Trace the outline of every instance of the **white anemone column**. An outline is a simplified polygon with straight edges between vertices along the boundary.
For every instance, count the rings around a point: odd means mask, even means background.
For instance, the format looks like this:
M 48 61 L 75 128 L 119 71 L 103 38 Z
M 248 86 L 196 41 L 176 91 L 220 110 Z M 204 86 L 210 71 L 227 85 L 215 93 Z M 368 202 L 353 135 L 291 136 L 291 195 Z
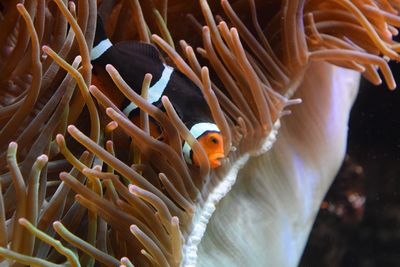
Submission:
M 360 74 L 324 63 L 313 63 L 306 74 L 303 82 L 294 96 L 302 98 L 303 103 L 292 108 L 293 114 L 281 119 L 282 125 L 276 142 L 271 150 L 261 156 L 252 158 L 240 172 L 237 182 L 225 198 L 221 201 L 207 226 L 206 233 L 200 245 L 197 266 L 206 267 L 228 266 L 275 267 L 294 267 L 298 264 L 323 197 L 331 184 L 344 158 L 347 137 L 349 113 L 357 93 Z

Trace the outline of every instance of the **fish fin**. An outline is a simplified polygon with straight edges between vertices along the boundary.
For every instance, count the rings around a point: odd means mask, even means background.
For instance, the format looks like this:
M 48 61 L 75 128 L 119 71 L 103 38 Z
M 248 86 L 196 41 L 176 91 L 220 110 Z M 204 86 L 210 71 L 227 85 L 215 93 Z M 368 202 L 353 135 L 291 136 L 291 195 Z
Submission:
M 161 61 L 161 55 L 159 51 L 154 45 L 146 43 L 141 42 L 137 42 L 127 41 L 125 42 L 121 42 L 116 45 L 116 48 L 120 51 L 129 55 L 136 55 L 140 54 L 153 59 L 156 60 Z
M 157 121 L 151 117 L 149 117 L 149 125 L 150 135 L 155 139 L 159 140 L 164 138 L 163 136 L 163 132 L 161 127 Z M 137 126 L 139 127 L 140 125 L 140 113 L 138 113 L 136 114 L 130 118 L 133 123 Z

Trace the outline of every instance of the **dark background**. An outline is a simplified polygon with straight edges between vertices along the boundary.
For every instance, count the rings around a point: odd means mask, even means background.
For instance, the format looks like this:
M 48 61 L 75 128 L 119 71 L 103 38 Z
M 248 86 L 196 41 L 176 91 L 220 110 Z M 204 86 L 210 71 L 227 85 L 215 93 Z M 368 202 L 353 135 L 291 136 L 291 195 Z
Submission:
M 352 110 L 349 125 L 349 133 L 347 155 L 346 160 L 327 195 L 312 230 L 311 235 L 300 264 L 302 267 L 325 266 L 350 266 L 354 267 L 387 266 L 400 266 L 400 89 L 394 91 L 388 90 L 385 85 L 376 87 L 363 79 L 358 97 Z M 350 193 L 365 198 L 365 205 L 355 207 L 349 200 Z M 391 67 L 397 83 L 400 88 L 400 64 L 394 62 Z

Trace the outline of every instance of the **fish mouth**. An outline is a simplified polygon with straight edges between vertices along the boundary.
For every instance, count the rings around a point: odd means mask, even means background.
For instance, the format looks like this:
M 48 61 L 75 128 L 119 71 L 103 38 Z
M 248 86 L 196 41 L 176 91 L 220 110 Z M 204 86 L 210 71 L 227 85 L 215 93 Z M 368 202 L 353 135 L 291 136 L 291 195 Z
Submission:
M 216 168 L 222 165 L 221 160 L 225 157 L 224 153 L 215 153 L 210 155 L 209 154 L 209 159 L 211 168 Z

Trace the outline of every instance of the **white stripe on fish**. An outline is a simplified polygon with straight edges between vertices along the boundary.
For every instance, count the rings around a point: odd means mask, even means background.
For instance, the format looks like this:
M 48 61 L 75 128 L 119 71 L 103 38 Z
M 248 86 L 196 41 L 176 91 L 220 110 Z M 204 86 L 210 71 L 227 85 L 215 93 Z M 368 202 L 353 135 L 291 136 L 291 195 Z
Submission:
M 91 55 L 90 57 L 91 61 L 98 59 L 102 55 L 111 47 L 112 47 L 112 45 L 111 41 L 107 38 L 99 43 L 94 47 L 93 47 L 91 51 Z
M 160 78 L 153 86 L 149 88 L 148 96 L 148 100 L 147 101 L 152 104 L 160 100 L 162 96 L 164 91 L 167 86 L 171 76 L 174 70 L 173 68 L 165 64 L 164 65 L 164 69 Z M 132 111 L 138 108 L 132 101 L 128 106 L 123 109 L 123 113 L 128 117 Z

